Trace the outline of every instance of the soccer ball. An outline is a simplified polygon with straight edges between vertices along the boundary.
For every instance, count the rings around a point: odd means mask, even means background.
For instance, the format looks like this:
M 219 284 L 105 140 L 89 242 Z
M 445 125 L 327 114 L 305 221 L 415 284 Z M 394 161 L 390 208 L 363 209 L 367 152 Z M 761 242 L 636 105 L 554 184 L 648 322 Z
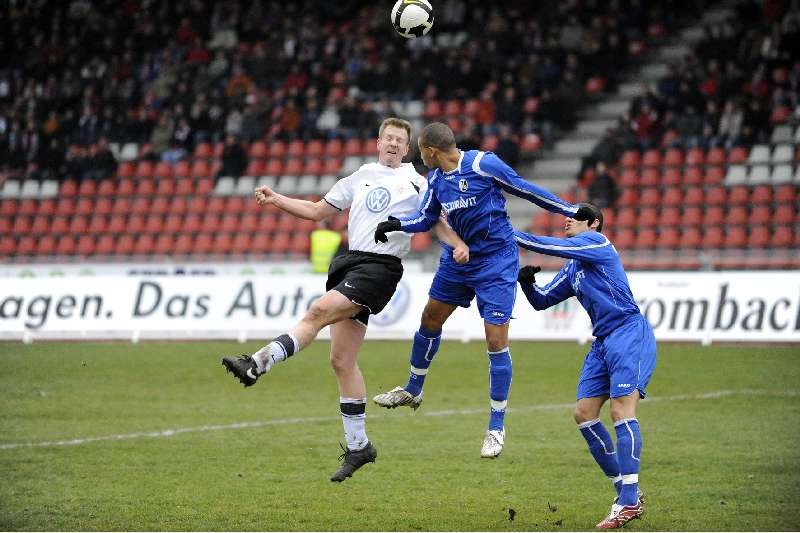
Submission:
M 433 26 L 434 18 L 433 9 L 428 0 L 397 0 L 391 12 L 391 21 L 394 28 L 398 34 L 405 38 L 415 38 L 427 34 Z

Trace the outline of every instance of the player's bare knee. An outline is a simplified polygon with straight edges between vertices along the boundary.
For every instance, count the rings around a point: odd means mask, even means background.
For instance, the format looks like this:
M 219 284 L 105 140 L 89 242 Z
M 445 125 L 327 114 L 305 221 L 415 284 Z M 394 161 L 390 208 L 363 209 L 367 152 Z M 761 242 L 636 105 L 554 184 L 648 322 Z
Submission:
M 336 375 L 341 375 L 346 374 L 352 371 L 355 366 L 355 362 L 344 354 L 334 353 L 331 353 L 330 361 L 331 366 Z
M 308 310 L 303 318 L 304 321 L 317 325 L 321 327 L 329 324 L 331 311 L 327 308 L 322 306 L 315 302 Z
M 429 309 L 427 306 L 423 311 L 421 318 L 421 326 L 430 331 L 437 331 L 441 329 L 447 317 L 441 313 L 434 309 Z

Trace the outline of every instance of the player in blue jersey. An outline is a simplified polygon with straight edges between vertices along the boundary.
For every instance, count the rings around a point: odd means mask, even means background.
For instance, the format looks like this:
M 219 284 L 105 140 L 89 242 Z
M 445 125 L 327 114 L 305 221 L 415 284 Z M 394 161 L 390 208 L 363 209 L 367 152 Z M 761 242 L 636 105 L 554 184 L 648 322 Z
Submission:
M 478 310 L 484 321 L 490 373 L 490 417 L 481 452 L 481 457 L 492 458 L 500 455 L 505 441 L 504 418 L 512 375 L 512 364 L 508 342 L 509 321 L 515 301 L 519 254 L 505 205 L 503 190 L 529 200 L 551 211 L 578 218 L 587 214 L 578 212 L 579 208 L 526 181 L 492 152 L 474 150 L 462 151 L 457 148 L 452 130 L 443 123 L 432 123 L 425 127 L 417 141 L 424 164 L 433 170 L 428 177 L 428 189 L 417 214 L 381 222 L 375 232 L 375 241 L 386 242 L 386 233 L 396 231 L 411 233 L 428 231 L 439 219 L 443 210 L 450 225 L 469 248 L 469 263 L 457 264 L 452 258 L 452 251 L 445 244 L 438 268 L 429 291 L 429 299 L 422 313 L 420 328 L 414 337 L 410 359 L 411 371 L 407 385 L 373 397 L 376 404 L 390 408 L 405 405 L 418 408 L 422 400 L 422 387 L 431 362 L 439 347 L 443 324 L 458 306 L 469 307 L 472 300 L 477 297 Z
M 526 266 L 520 270 L 519 281 L 526 298 L 535 309 L 544 310 L 575 295 L 590 316 L 595 339 L 585 359 L 578 383 L 574 417 L 593 457 L 614 484 L 617 495 L 609 515 L 596 526 L 605 529 L 614 529 L 643 514 L 643 505 L 638 488 L 638 479 L 642 441 L 636 410 L 639 400 L 645 397 L 645 391 L 656 364 L 656 341 L 651 327 L 635 302 L 618 253 L 607 237 L 602 234 L 603 216 L 599 209 L 589 204 L 581 204 L 592 212 L 589 220 L 580 221 L 567 217 L 565 224 L 566 238 L 539 236 L 517 231 L 515 235 L 519 246 L 540 253 L 570 259 L 549 283 L 541 287 L 535 285 L 535 276 L 540 267 Z M 600 409 L 610 397 L 611 414 L 617 438 L 617 452 L 607 430 L 599 418 Z

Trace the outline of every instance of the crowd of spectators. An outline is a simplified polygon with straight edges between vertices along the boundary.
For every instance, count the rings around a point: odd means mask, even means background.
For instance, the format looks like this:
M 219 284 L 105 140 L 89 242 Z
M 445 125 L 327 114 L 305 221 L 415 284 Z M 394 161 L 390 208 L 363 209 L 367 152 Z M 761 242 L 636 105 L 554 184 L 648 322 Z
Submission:
M 726 20 L 706 26 L 704 39 L 678 63 L 670 66 L 669 73 L 654 86 L 643 84 L 639 95 L 633 100 L 629 111 L 622 116 L 617 131 L 609 132 L 594 150 L 593 159 L 609 165 L 615 163 L 623 150 L 677 147 L 686 148 L 703 148 L 744 146 L 769 142 L 774 124 L 800 122 L 800 11 L 797 0 L 786 2 L 777 0 L 760 3 L 745 1 L 736 5 L 735 14 Z
M 658 35 L 675 20 L 703 7 L 696 2 L 675 0 L 651 4 L 642 0 L 568 0 L 484 2 L 477 0 L 438 0 L 434 36 L 407 41 L 392 33 L 388 19 L 391 6 L 353 0 L 282 2 L 262 0 L 159 2 L 152 0 L 74 0 L 57 4 L 46 0 L 10 0 L 0 15 L 0 22 L 7 30 L 0 59 L 0 168 L 5 175 L 98 177 L 113 172 L 113 161 L 108 161 L 108 143 L 136 143 L 148 147 L 150 156 L 173 161 L 186 156 L 197 143 L 252 140 L 369 137 L 380 119 L 395 112 L 394 103 L 410 99 L 478 98 L 486 104 L 480 120 L 465 120 L 458 135 L 466 142 L 476 142 L 487 133 L 500 136 L 510 157 L 514 157 L 513 140 L 533 131 L 549 140 L 570 124 L 592 78 L 610 90 L 624 60 L 641 51 L 649 35 Z M 524 108 L 532 96 L 537 98 L 535 108 Z

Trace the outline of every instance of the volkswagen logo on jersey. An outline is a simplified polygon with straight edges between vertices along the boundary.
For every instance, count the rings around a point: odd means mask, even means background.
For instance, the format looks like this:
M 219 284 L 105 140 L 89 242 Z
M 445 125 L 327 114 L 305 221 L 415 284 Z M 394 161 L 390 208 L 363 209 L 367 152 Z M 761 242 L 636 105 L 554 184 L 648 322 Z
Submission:
M 384 187 L 379 187 L 370 191 L 366 198 L 366 206 L 368 210 L 374 213 L 379 213 L 387 208 L 391 200 L 391 193 Z
M 401 281 L 397 286 L 395 293 L 384 309 L 379 313 L 370 317 L 370 325 L 375 325 L 383 327 L 393 324 L 403 317 L 410 304 L 410 290 L 405 281 Z
M 459 188 L 461 192 L 466 192 L 468 189 L 468 183 L 466 179 L 460 179 L 459 184 Z

